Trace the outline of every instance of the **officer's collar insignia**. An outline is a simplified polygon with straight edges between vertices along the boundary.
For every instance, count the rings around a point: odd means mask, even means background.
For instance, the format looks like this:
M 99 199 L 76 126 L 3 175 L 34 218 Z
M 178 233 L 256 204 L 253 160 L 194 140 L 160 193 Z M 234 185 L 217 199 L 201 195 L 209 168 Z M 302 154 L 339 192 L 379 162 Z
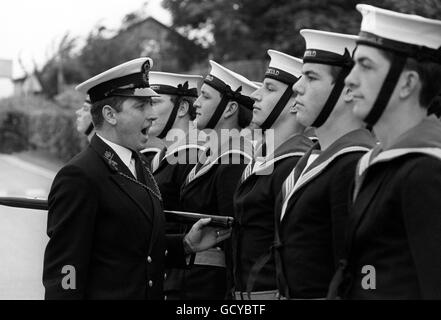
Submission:
M 118 168 L 118 164 L 117 162 L 113 160 L 114 154 L 113 152 L 107 150 L 107 151 L 104 152 L 104 157 L 108 163 L 111 168 L 115 171 L 119 171 Z
M 108 150 L 107 149 L 104 153 L 104 157 L 109 165 L 112 171 L 113 171 L 127 179 L 139 185 L 149 191 L 156 197 L 161 201 L 162 201 L 162 197 L 159 188 L 156 183 L 148 168 L 147 163 L 143 160 L 141 159 L 144 169 L 148 174 L 149 178 L 151 182 L 154 186 L 154 188 L 151 188 L 147 185 L 139 181 L 120 171 L 119 171 L 117 162 L 112 159 L 115 155 L 114 153 Z

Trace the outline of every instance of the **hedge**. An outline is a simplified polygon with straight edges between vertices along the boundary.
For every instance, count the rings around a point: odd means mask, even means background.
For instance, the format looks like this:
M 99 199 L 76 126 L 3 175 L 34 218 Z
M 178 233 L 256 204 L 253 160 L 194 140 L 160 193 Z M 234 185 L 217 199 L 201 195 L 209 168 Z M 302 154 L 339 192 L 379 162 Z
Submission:
M 76 118 L 74 109 L 62 109 L 56 104 L 42 97 L 34 96 L 30 97 L 17 97 L 6 99 L 0 101 L 0 152 L 7 153 L 18 152 L 28 150 L 41 150 L 63 161 L 67 161 L 80 151 L 86 146 L 86 139 L 76 131 Z

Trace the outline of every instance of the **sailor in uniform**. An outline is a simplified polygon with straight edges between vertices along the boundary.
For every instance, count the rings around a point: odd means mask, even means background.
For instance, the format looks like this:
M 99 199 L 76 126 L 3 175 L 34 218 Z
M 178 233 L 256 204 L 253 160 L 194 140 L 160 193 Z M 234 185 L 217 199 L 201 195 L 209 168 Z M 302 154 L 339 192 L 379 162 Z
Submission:
M 373 129 L 380 142 L 377 147 L 362 157 L 357 167 L 354 191 L 351 198 L 352 206 L 346 250 L 346 259 L 341 261 L 341 266 L 330 286 L 329 298 L 338 296 L 348 299 L 441 299 L 441 199 L 439 195 L 441 188 L 441 124 L 435 115 L 427 116 L 427 109 L 441 89 L 441 21 L 358 4 L 356 9 L 362 13 L 362 21 L 357 50 L 354 57 L 355 65 L 345 82 L 351 89 L 356 100 L 354 110 L 355 115 Z
M 91 102 L 89 98 L 86 98 L 86 99 L 83 104 L 76 112 L 77 120 L 76 118 L 77 131 L 80 133 L 84 134 L 86 136 L 88 141 L 90 142 L 92 138 L 95 133 L 91 115 L 90 113 L 91 105 L 92 107 Z
M 180 188 L 190 171 L 196 164 L 198 155 L 204 148 L 198 144 L 196 133 L 190 142 L 189 129 L 193 129 L 193 121 L 196 117 L 194 103 L 198 96 L 198 91 L 202 84 L 203 76 L 178 74 L 159 72 L 150 72 L 150 81 L 151 87 L 159 96 L 152 98 L 152 103 L 153 109 L 157 118 L 153 123 L 149 131 L 149 135 L 154 136 L 162 140 L 166 147 L 162 148 L 161 152 L 156 154 L 151 163 L 151 168 L 163 196 L 164 208 L 168 210 L 182 210 L 180 203 Z
M 356 36 L 307 29 L 299 31 L 306 41 L 306 49 L 303 59 L 302 77 L 294 85 L 293 89 L 297 94 L 296 98 L 297 120 L 305 126 L 314 127 L 319 141 L 299 161 L 284 183 L 276 205 L 275 257 L 278 287 L 282 297 L 289 299 L 325 299 L 328 286 L 336 269 L 342 253 L 348 209 L 349 190 L 354 178 L 355 167 L 359 158 L 374 146 L 375 142 L 369 131 L 362 128 L 362 122 L 354 117 L 352 110 L 355 101 L 343 81 L 352 68 L 352 53 L 355 47 Z
M 206 152 L 188 176 L 181 190 L 181 202 L 185 211 L 226 216 L 234 216 L 233 195 L 245 167 L 251 159 L 252 149 L 252 144 L 240 134 L 240 129 L 249 125 L 252 115 L 253 100 L 248 96 L 258 87 L 244 77 L 210 60 L 211 70 L 204 80 L 200 95 L 195 103 L 197 128 L 207 134 Z M 193 268 L 185 272 L 185 299 L 224 299 L 232 285 L 232 276 L 226 267 L 231 267 L 231 244 L 225 243 L 220 246 L 195 255 Z
M 77 90 L 89 95 L 92 104 L 91 113 L 96 132 L 88 148 L 73 158 L 57 173 L 49 193 L 47 231 L 49 239 L 44 255 L 43 278 L 46 299 L 163 299 L 164 266 L 187 267 L 187 254 L 206 249 L 227 238 L 229 231 L 204 226 L 209 223 L 209 219 L 198 221 L 186 236 L 166 236 L 161 194 L 151 173 L 139 152 L 147 141 L 149 128 L 155 117 L 149 100 L 157 94 L 149 88 L 148 73 L 153 62 L 150 58 L 139 58 L 119 65 L 88 80 L 78 86 Z
M 196 165 L 198 154 L 203 148 L 199 143 L 193 124 L 195 113 L 194 103 L 197 98 L 203 80 L 203 76 L 158 72 L 149 72 L 150 80 L 150 86 L 159 96 L 152 98 L 152 107 L 157 117 L 149 131 L 149 136 L 154 136 L 162 140 L 165 146 L 161 151 L 156 154 L 151 162 L 151 169 L 162 195 L 164 208 L 167 210 L 184 211 L 180 203 L 180 189 L 191 169 Z M 183 282 L 183 269 L 169 269 L 164 284 L 164 292 L 168 299 L 183 299 L 180 295 Z M 183 233 L 186 227 L 176 223 L 167 223 L 166 233 Z
M 283 183 L 300 158 L 312 147 L 312 141 L 302 134 L 306 128 L 296 120 L 295 97 L 292 87 L 296 81 L 300 78 L 302 70 L 302 60 L 274 50 L 267 50 L 271 59 L 262 85 L 251 95 L 254 101 L 254 105 L 252 123 L 266 132 L 272 131 L 272 135 L 267 135 L 261 148 L 269 154 L 263 155 L 261 151 L 256 151 L 253 160 L 245 169 L 234 197 L 235 216 L 236 224 L 233 233 L 232 242 L 233 246 L 235 298 L 239 300 L 256 299 L 263 300 L 276 299 L 277 292 L 275 264 L 271 252 L 274 239 L 274 203 Z

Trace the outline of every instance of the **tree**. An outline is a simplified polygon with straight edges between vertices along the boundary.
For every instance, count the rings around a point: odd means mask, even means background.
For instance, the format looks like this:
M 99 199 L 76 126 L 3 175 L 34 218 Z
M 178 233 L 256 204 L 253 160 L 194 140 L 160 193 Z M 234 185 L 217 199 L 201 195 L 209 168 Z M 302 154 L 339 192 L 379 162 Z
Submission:
M 43 87 L 43 91 L 47 97 L 53 98 L 64 90 L 67 85 L 77 84 L 91 77 L 125 61 L 135 58 L 139 56 L 139 49 L 136 45 L 130 46 L 122 46 L 114 36 L 123 29 L 127 28 L 143 19 L 143 11 L 140 10 L 126 14 L 122 21 L 121 28 L 117 30 L 110 30 L 101 25 L 96 25 L 91 31 L 87 37 L 84 46 L 78 51 L 78 39 L 70 36 L 68 32 L 62 37 L 60 41 L 54 43 L 48 58 L 45 64 L 41 69 L 35 68 L 35 73 Z
M 359 0 L 258 0 L 236 0 L 226 2 L 222 0 L 163 0 L 162 5 L 172 13 L 173 27 L 181 29 L 185 35 L 189 36 L 202 29 L 208 30 L 212 33 L 213 39 L 209 44 L 209 48 L 216 59 L 221 61 L 260 58 L 265 57 L 267 49 L 276 49 L 292 55 L 300 56 L 304 50 L 304 41 L 298 32 L 302 29 L 308 28 L 353 34 L 357 34 L 360 26 L 361 16 L 355 7 Z M 366 0 L 362 2 L 380 7 L 406 13 L 411 13 L 437 19 L 441 19 L 441 4 L 439 0 L 410 0 L 406 1 L 394 0 Z
M 47 97 L 52 98 L 60 92 L 64 90 L 66 84 L 78 83 L 84 79 L 85 69 L 78 60 L 75 51 L 77 44 L 77 38 L 71 37 L 69 33 L 66 33 L 59 42 L 54 42 L 52 53 L 49 54 L 49 57 L 44 66 L 40 70 L 34 62 L 34 72 L 42 86 L 43 92 Z
M 85 44 L 80 53 L 78 58 L 80 62 L 84 67 L 87 70 L 86 79 L 92 76 L 100 73 L 112 67 L 121 63 L 122 59 L 121 60 L 122 51 L 127 49 L 117 44 L 111 37 L 115 33 L 102 26 L 98 25 L 87 36 Z

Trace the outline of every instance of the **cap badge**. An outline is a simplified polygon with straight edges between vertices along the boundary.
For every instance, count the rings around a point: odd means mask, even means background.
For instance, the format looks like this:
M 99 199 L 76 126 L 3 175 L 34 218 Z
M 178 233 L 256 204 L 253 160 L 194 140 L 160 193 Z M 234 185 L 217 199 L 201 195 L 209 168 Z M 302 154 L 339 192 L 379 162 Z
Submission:
M 150 61 L 148 60 L 146 60 L 142 66 L 141 68 L 142 78 L 144 82 L 144 83 L 148 88 L 149 86 L 149 72 L 151 67 L 150 65 Z

